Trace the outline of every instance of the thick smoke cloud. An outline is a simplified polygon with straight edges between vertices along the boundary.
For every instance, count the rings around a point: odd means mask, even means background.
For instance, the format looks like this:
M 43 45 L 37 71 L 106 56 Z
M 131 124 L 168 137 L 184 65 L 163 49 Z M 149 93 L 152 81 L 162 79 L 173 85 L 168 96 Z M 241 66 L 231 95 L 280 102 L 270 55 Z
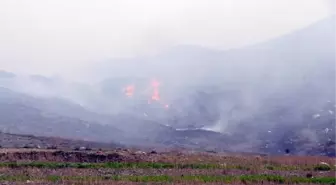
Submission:
M 218 1 L 188 0 L 180 1 L 176 0 L 158 1 L 152 0 L 136 1 L 132 0 L 116 1 L 101 0 L 93 2 L 88 0 L 52 1 L 48 0 L 18 1 L 5 0 L 0 2 L 0 19 L 1 29 L 0 36 L 1 68 L 14 72 L 35 73 L 46 75 L 58 74 L 64 77 L 83 81 L 102 80 L 95 75 L 89 75 L 92 66 L 99 65 L 99 61 L 117 57 L 137 57 L 143 55 L 153 55 L 173 46 L 182 44 L 201 46 L 217 49 L 225 49 L 238 48 L 267 40 L 295 30 L 331 15 L 326 1 L 316 0 L 304 0 L 271 2 L 266 0 L 258 0 L 246 2 L 233 0 L 227 1 Z M 126 69 L 122 71 L 125 75 L 132 72 Z M 116 66 L 125 65 L 121 63 L 115 63 Z
M 332 11 L 335 15 L 336 11 L 336 2 L 332 0 L 328 0 L 327 2 L 326 0 L 326 6 L 330 9 L 331 13 Z

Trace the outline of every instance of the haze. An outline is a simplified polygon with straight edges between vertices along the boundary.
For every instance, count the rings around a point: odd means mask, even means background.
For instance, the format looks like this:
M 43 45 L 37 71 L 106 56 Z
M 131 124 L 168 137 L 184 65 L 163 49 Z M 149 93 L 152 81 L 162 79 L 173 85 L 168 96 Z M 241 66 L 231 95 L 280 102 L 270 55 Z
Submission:
M 118 57 L 134 57 L 155 54 L 165 49 L 178 45 L 194 45 L 223 50 L 233 48 L 238 48 L 267 40 L 297 30 L 331 15 L 333 11 L 333 0 L 281 0 L 276 1 L 262 0 L 247 1 L 239 0 L 228 0 L 224 1 L 218 0 L 209 1 L 195 0 L 143 0 L 139 1 L 133 0 L 98 0 L 94 1 L 84 0 L 60 0 L 56 1 L 46 0 L 1 0 L 0 5 L 0 69 L 6 70 L 18 73 L 30 73 L 48 75 L 60 75 L 64 78 L 76 80 L 91 79 L 85 72 L 103 60 Z M 116 61 L 113 65 L 120 65 Z

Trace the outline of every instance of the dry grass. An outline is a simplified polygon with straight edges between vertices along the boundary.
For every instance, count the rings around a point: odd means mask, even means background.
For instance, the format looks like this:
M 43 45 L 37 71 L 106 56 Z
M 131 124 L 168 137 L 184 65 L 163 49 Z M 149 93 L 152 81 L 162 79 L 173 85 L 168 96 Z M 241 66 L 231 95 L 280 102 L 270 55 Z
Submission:
M 136 161 L 147 162 L 155 162 L 181 164 L 185 164 L 196 163 L 201 164 L 207 163 L 220 164 L 224 163 L 228 165 L 232 164 L 251 165 L 263 165 L 269 163 L 287 165 L 312 165 L 317 164 L 320 162 L 325 162 L 333 166 L 336 164 L 335 158 L 326 157 L 302 156 L 278 156 L 272 157 L 253 155 L 249 156 L 243 155 L 235 155 L 217 154 L 199 153 L 195 154 L 178 152 L 171 152 L 155 154 L 145 153 L 147 154 L 141 154 L 134 151 L 124 150 L 116 150 L 104 151 L 103 154 L 99 154 L 95 151 L 85 152 L 61 151 L 38 149 L 0 149 L 0 161 L 50 161 L 65 162 L 63 161 L 72 162 L 82 162 L 87 161 L 94 162 L 103 156 L 111 157 L 103 162 L 114 162 L 116 157 L 125 162 L 129 161 L 132 162 Z
M 138 152 L 127 150 L 117 150 L 105 151 L 101 154 L 97 154 L 95 151 L 85 152 L 61 151 L 37 149 L 0 149 L 0 162 L 17 161 L 26 162 L 35 161 L 46 162 L 46 167 L 23 167 L 19 165 L 16 167 L 7 167 L 3 165 L 0 169 L 0 177 L 2 175 L 32 177 L 34 181 L 16 182 L 8 182 L 2 181 L 2 184 L 77 184 L 98 184 L 102 185 L 107 184 L 131 185 L 136 184 L 168 184 L 166 183 L 141 182 L 143 183 L 118 181 L 104 180 L 99 180 L 105 176 L 167 176 L 174 177 L 183 175 L 186 176 L 194 175 L 223 176 L 257 175 L 262 174 L 282 176 L 284 178 L 296 176 L 302 178 L 306 178 L 307 174 L 311 174 L 314 178 L 325 177 L 335 177 L 335 158 L 323 157 L 274 156 L 270 157 L 254 155 L 237 155 L 198 153 L 167 152 L 156 154 Z M 153 163 L 188 164 L 216 164 L 220 168 L 182 169 L 174 167 L 164 168 L 140 168 L 135 166 L 126 168 L 64 168 L 54 168 L 48 167 L 48 162 L 91 162 L 95 165 L 99 162 L 119 162 L 140 163 L 138 162 Z M 46 177 L 51 175 L 58 176 L 63 176 L 84 177 L 88 176 L 97 178 L 81 181 L 72 181 L 68 179 L 64 179 L 60 182 L 44 181 Z M 321 162 L 327 163 L 332 167 L 332 171 L 321 172 L 312 170 L 312 166 L 319 164 Z M 183 182 L 175 182 L 169 184 L 195 184 L 197 185 L 204 184 L 204 182 L 193 181 Z M 234 181 L 229 184 L 261 184 L 254 182 Z M 278 184 L 273 182 L 262 181 L 264 185 L 273 184 Z M 208 182 L 205 184 L 224 184 L 221 182 Z M 39 179 L 42 181 L 35 181 Z
M 106 181 L 102 181 L 84 182 L 80 182 L 66 181 L 62 182 L 54 183 L 43 181 L 36 182 L 34 181 L 29 181 L 28 183 L 26 182 L 22 182 L 6 183 L 6 185 L 21 185 L 25 184 L 36 185 L 168 185 L 166 184 L 173 185 L 204 185 L 204 183 L 200 182 L 195 182 L 189 183 L 191 182 L 171 183 L 153 183 L 155 182 L 150 183 L 146 183 L 128 182 L 124 182 Z M 248 183 L 243 182 L 232 182 L 234 183 L 230 183 L 230 185 L 245 185 Z M 267 182 L 263 182 L 262 184 L 265 185 L 277 185 L 280 183 Z M 208 185 L 221 185 L 224 183 L 219 182 L 217 183 L 205 183 Z M 298 183 L 295 185 L 313 185 L 313 183 Z M 260 185 L 261 183 L 249 183 L 247 184 L 250 185 Z
M 97 176 L 120 175 L 133 175 L 137 176 L 152 175 L 166 175 L 170 176 L 189 175 L 250 175 L 265 174 L 287 176 L 296 176 L 305 177 L 309 172 L 315 177 L 334 177 L 336 172 L 332 171 L 323 172 L 323 173 L 314 171 L 310 172 L 302 171 L 277 171 L 258 169 L 255 171 L 229 170 L 219 169 L 156 169 L 78 169 L 74 168 L 56 169 L 50 169 L 28 168 L 0 168 L 0 174 L 13 175 L 22 175 L 38 177 L 43 177 L 48 175 L 65 176 Z

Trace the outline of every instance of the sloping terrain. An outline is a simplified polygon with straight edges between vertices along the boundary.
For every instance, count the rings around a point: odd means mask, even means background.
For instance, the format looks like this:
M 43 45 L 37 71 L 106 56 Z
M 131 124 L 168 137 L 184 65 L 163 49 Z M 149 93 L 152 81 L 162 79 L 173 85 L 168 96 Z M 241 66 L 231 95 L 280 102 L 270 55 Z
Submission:
M 41 150 L 45 149 L 70 150 L 82 147 L 94 149 L 102 148 L 109 149 L 114 149 L 118 147 L 123 147 L 117 144 L 111 143 L 103 143 L 88 141 L 78 140 L 74 140 L 66 139 L 58 137 L 48 137 L 28 135 L 16 134 L 12 134 L 0 132 L 0 145 L 1 147 L 0 152 L 17 151 L 26 151 L 22 148 L 28 148 L 25 150 L 29 150 L 29 148 L 41 149 Z
M 58 114 L 58 111 L 51 111 L 47 109 L 38 109 L 39 105 L 43 104 L 44 99 L 30 97 L 30 96 L 14 92 L 4 88 L 0 88 L 0 127 L 3 132 L 23 134 L 31 134 L 41 136 L 55 136 L 74 139 L 81 139 L 104 142 L 112 142 L 114 137 L 115 138 L 121 137 L 122 132 L 116 128 L 109 125 L 104 125 L 74 117 L 68 117 Z M 47 104 L 51 110 L 57 103 L 55 104 Z M 66 109 L 67 109 L 67 106 L 62 106 Z
M 294 154 L 326 155 L 334 156 L 335 140 L 335 44 L 335 16 L 300 30 L 269 41 L 244 48 L 226 51 L 217 51 L 195 47 L 179 47 L 153 57 L 126 59 L 124 68 L 129 64 L 138 69 L 128 77 L 110 77 L 95 85 L 72 84 L 41 76 L 30 76 L 28 80 L 11 73 L 2 71 L 0 75 L 0 85 L 7 88 L 0 88 L 0 127 L 4 132 L 32 134 L 43 136 L 52 136 L 108 142 L 119 142 L 128 145 L 189 148 L 200 150 L 224 150 L 258 152 L 264 152 L 274 154 L 284 154 L 287 150 Z M 160 79 L 163 85 L 160 89 L 160 101 L 148 103 L 152 91 L 146 91 L 148 80 L 154 77 Z M 134 94 L 131 99 L 125 95 L 124 88 L 131 84 L 137 85 Z M 114 67 L 100 65 L 109 73 L 113 74 Z M 135 65 L 141 61 L 143 65 Z M 33 84 L 31 89 L 28 84 Z
M 67 138 L 91 141 L 119 143 L 135 146 L 139 146 L 148 147 L 148 146 L 167 147 L 200 148 L 204 150 L 206 146 L 211 145 L 216 146 L 217 141 L 207 137 L 207 134 L 197 136 L 193 135 L 194 140 L 203 140 L 203 143 L 194 141 L 184 133 L 189 131 L 178 131 L 170 127 L 165 126 L 152 121 L 126 115 L 111 116 L 94 113 L 87 110 L 75 104 L 59 99 L 38 98 L 23 94 L 14 92 L 8 89 L 0 88 L 0 128 L 4 133 L 29 134 L 39 136 L 46 136 Z M 225 136 L 217 133 L 216 133 L 220 138 Z M 226 142 L 220 145 L 225 146 Z M 210 131 L 204 131 L 205 134 Z M 224 147 L 215 147 L 219 149 Z

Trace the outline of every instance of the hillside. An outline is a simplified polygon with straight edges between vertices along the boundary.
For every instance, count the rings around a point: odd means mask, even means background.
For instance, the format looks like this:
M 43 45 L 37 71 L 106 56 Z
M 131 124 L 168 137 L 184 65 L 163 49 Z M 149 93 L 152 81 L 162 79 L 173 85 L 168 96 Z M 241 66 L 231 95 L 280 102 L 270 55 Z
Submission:
M 108 149 L 114 149 L 123 146 L 117 144 L 111 143 L 93 142 L 89 141 L 77 140 L 66 139 L 58 137 L 48 137 L 28 135 L 18 134 L 12 134 L 0 132 L 0 145 L 3 150 L 7 150 L 18 151 L 23 150 L 23 148 L 27 148 L 27 150 L 32 149 L 39 149 L 44 150 L 42 149 L 65 150 L 73 150 L 80 147 L 83 147 L 91 149 L 97 149 L 101 148 Z
M 249 150 L 261 147 L 263 151 L 282 154 L 287 147 L 294 152 L 302 154 L 312 153 L 317 154 L 326 153 L 324 147 L 328 142 L 335 143 L 335 121 L 334 117 L 335 109 L 335 16 L 333 16 L 302 29 L 265 42 L 242 48 L 225 51 L 217 51 L 204 48 L 184 46 L 177 47 L 154 57 L 138 58 L 122 61 L 124 68 L 137 66 L 137 70 L 132 70 L 132 77 L 121 78 L 125 81 L 131 81 L 138 76 L 149 79 L 155 77 L 161 80 L 163 85 L 160 90 L 162 99 L 171 104 L 169 111 L 159 108 L 147 108 L 154 105 L 144 105 L 136 110 L 142 110 L 148 115 L 147 119 L 179 129 L 192 129 L 189 131 L 202 128 L 223 133 L 239 143 L 236 150 Z M 122 86 L 117 84 L 109 83 L 102 83 L 102 88 L 118 91 Z M 106 64 L 102 70 L 113 70 L 111 64 Z M 326 152 L 335 155 L 333 150 L 335 144 Z M 128 111 L 129 115 L 140 113 L 136 111 Z M 320 150 L 314 149 L 322 146 Z M 109 82 L 113 82 L 112 76 Z M 267 137 L 267 142 L 263 141 Z M 140 62 L 142 66 L 137 65 Z
M 8 89 L 0 88 L 0 129 L 4 132 L 23 134 L 30 134 L 42 136 L 56 136 L 75 139 L 83 139 L 104 142 L 112 142 L 114 137 L 115 138 L 121 137 L 122 132 L 116 128 L 109 125 L 103 125 L 96 122 L 88 121 L 82 119 L 76 115 L 73 116 L 65 115 L 65 111 L 72 106 L 61 106 L 63 108 L 56 109 L 60 104 L 62 105 L 62 101 L 57 102 L 57 101 L 48 100 L 33 97 L 23 94 L 14 92 Z
M 39 136 L 59 137 L 64 138 L 84 140 L 90 141 L 120 143 L 126 144 L 130 146 L 149 147 L 149 146 L 173 148 L 173 147 L 192 148 L 199 148 L 203 151 L 207 145 L 211 145 L 215 148 L 217 141 L 207 138 L 207 134 L 189 137 L 183 133 L 188 131 L 178 131 L 170 127 L 165 126 L 149 120 L 145 120 L 135 116 L 131 117 L 126 114 L 122 115 L 114 116 L 107 115 L 91 112 L 80 106 L 62 99 L 48 98 L 39 98 L 20 93 L 15 92 L 5 88 L 0 88 L 0 128 L 4 133 L 27 134 Z M 227 143 L 222 143 L 219 148 L 223 148 Z M 218 137 L 226 138 L 222 135 L 217 133 Z M 203 140 L 203 142 L 196 142 L 196 140 Z
M 3 71 L 0 75 L 0 98 L 0 125 L 4 132 L 31 134 L 45 136 L 54 136 L 108 142 L 117 142 L 129 145 L 144 146 L 190 148 L 200 150 L 224 150 L 258 152 L 264 152 L 283 155 L 288 148 L 293 154 L 308 155 L 325 155 L 334 156 L 335 140 L 335 42 L 335 17 L 331 17 L 292 33 L 261 43 L 243 48 L 225 51 L 217 51 L 204 48 L 184 46 L 177 47 L 152 57 L 124 59 L 120 69 L 110 64 L 118 60 L 108 61 L 107 65 L 97 63 L 93 70 L 97 70 L 97 74 L 109 74 L 98 84 L 76 84 L 62 80 L 40 76 L 24 77 Z M 160 81 L 160 101 L 148 103 L 151 97 L 153 88 L 150 83 L 154 77 Z M 125 87 L 133 84 L 136 88 L 131 99 L 124 94 Z M 126 76 L 117 76 L 118 72 L 128 69 L 133 72 Z

